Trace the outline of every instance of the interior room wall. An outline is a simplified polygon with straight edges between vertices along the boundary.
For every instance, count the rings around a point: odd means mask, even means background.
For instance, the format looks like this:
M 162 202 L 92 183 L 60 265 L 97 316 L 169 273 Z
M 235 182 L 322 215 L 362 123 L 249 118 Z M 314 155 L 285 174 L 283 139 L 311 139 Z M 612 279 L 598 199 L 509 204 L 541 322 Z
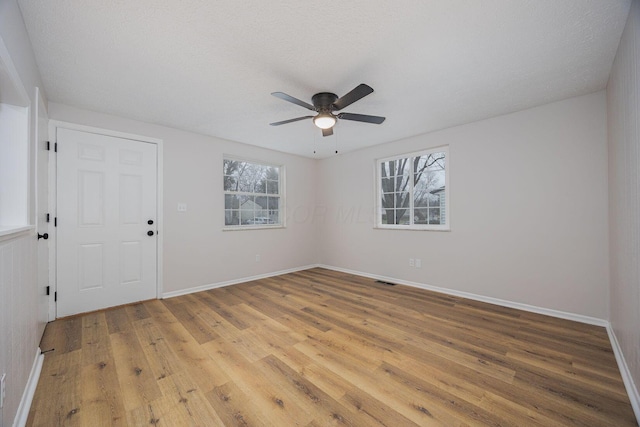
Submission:
M 635 385 L 634 393 L 636 405 L 640 400 L 640 310 L 640 107 L 640 1 L 635 0 L 632 4 L 629 16 L 613 66 L 607 89 L 608 114 L 609 162 L 610 249 L 611 293 L 610 302 L 610 321 Z M 640 407 L 636 406 L 636 414 L 640 415 Z
M 519 112 L 360 150 L 321 161 L 319 167 L 318 209 L 323 212 L 320 230 L 321 263 L 335 267 L 576 314 L 603 319 L 608 319 L 608 242 L 606 114 L 605 91 Z M 451 232 L 375 229 L 374 224 L 375 160 L 408 152 L 449 145 Z M 422 268 L 409 267 L 409 258 L 422 259 Z
M 165 127 L 92 112 L 59 104 L 49 103 L 49 119 L 156 138 L 163 140 L 164 161 L 163 250 L 164 292 L 173 294 L 192 289 L 311 265 L 317 262 L 316 231 L 312 215 L 315 204 L 315 186 L 316 164 L 315 160 Z M 286 166 L 286 228 L 231 231 L 223 231 L 224 209 L 222 166 L 224 155 Z M 177 212 L 177 203 L 187 203 L 187 212 Z M 260 261 L 256 263 L 256 255 L 260 255 Z
M 33 229 L 16 235 L 0 237 L 0 375 L 6 373 L 6 398 L 4 407 L 0 411 L 0 425 L 9 426 L 13 423 L 36 356 L 41 335 L 43 314 L 38 311 L 46 307 L 37 305 L 44 292 L 37 284 L 37 245 L 45 243 L 37 242 Z M 20 11 L 15 0 L 2 0 L 0 4 L 0 38 L 6 49 L 29 100 L 30 105 L 29 110 L 32 116 L 37 101 L 35 97 L 35 87 L 42 87 L 39 73 Z M 24 168 L 29 170 L 29 212 L 34 212 L 35 154 L 33 148 L 35 144 L 35 117 L 30 117 L 31 124 L 29 139 L 29 158 L 24 158 L 29 164 Z M 11 185 L 6 182 L 0 182 L 0 185 Z

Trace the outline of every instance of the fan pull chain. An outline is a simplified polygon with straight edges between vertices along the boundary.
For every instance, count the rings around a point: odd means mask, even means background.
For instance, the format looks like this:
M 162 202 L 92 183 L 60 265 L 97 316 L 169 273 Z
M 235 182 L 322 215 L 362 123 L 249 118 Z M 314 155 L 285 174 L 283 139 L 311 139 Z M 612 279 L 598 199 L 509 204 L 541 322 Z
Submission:
M 312 131 L 313 139 L 313 153 L 315 156 L 317 149 L 317 136 L 315 130 L 315 128 L 313 133 Z

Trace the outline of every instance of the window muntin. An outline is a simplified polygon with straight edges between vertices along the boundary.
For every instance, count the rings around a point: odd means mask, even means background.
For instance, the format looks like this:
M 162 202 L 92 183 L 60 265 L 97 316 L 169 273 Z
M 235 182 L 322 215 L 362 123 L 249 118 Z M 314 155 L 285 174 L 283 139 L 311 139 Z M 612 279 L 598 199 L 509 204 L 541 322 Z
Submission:
M 225 158 L 223 162 L 223 175 L 225 222 L 225 228 L 247 228 L 283 226 L 282 215 L 282 167 L 240 160 Z
M 377 226 L 381 228 L 402 228 L 444 230 L 449 230 L 448 209 L 448 188 L 446 184 L 448 180 L 447 164 L 448 160 L 448 147 L 442 147 L 417 153 L 378 160 L 377 164 L 378 182 L 378 207 Z

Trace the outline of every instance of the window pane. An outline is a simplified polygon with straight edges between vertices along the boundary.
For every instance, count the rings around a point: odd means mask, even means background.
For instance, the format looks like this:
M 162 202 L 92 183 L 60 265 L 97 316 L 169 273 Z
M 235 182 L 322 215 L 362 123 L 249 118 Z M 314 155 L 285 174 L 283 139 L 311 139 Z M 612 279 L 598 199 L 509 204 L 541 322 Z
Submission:
M 404 159 L 399 159 L 395 161 L 395 171 L 394 175 L 399 176 L 407 175 L 409 174 L 409 170 L 407 166 L 408 166 L 409 160 L 408 158 L 402 158 Z
M 395 191 L 400 192 L 409 191 L 410 187 L 410 180 L 409 171 L 407 170 L 404 175 L 400 175 L 396 177 L 395 187 Z
M 253 223 L 255 219 L 255 215 L 253 210 L 240 210 L 240 215 L 241 223 L 244 224 L 251 224 Z
M 240 220 L 242 224 L 248 224 L 253 222 L 255 216 L 254 212 L 256 204 L 255 203 L 255 196 L 240 196 Z
M 385 193 L 382 195 L 381 202 L 381 207 L 384 208 L 394 208 L 395 201 L 395 197 L 394 193 Z
M 414 209 L 414 224 L 428 224 L 428 209 L 424 209 L 420 208 L 422 209 Z
M 406 209 L 398 209 L 400 210 L 396 210 L 396 222 L 394 223 L 401 225 L 408 225 L 410 222 L 409 211 Z
M 383 192 L 391 192 L 395 191 L 395 178 L 393 177 L 382 177 L 381 180 L 381 188 Z
M 392 209 L 384 209 L 382 210 L 381 219 L 381 223 L 384 224 L 394 224 L 395 216 L 395 211 Z
M 396 175 L 395 170 L 395 161 L 388 161 L 386 162 L 382 162 L 381 165 L 381 177 L 387 177 L 394 176 Z
M 419 169 L 414 175 L 414 179 L 415 183 L 414 188 L 414 199 L 419 200 L 426 200 L 429 193 L 433 188 L 433 184 L 431 183 L 429 174 L 426 170 L 421 172 Z
M 238 177 L 225 175 L 223 178 L 224 184 L 224 191 L 237 191 L 237 185 L 238 181 L 237 178 Z
M 227 194 L 225 194 L 225 209 L 239 209 L 240 205 L 240 200 L 238 196 Z
M 440 208 L 430 208 L 429 211 L 429 224 L 440 224 Z
M 225 159 L 223 163 L 223 175 L 234 176 L 238 177 L 237 176 L 239 166 L 240 162 L 231 160 L 227 160 Z
M 267 197 L 265 196 L 256 196 L 255 199 L 255 204 L 256 204 L 255 208 L 257 211 L 260 210 L 266 209 L 268 205 L 267 204 Z
M 254 182 L 251 176 L 249 176 L 245 174 L 244 174 L 239 177 L 238 184 L 238 191 L 245 192 L 253 192 L 254 188 Z
M 279 192 L 279 185 L 278 181 L 267 180 L 267 193 L 270 194 L 278 194 Z
M 430 195 L 423 192 L 419 192 L 415 190 L 414 191 L 414 207 L 418 208 L 419 207 L 427 207 L 429 204 L 429 197 Z
M 268 200 L 268 209 L 271 210 L 278 210 L 279 208 L 279 201 L 280 201 L 279 197 L 269 197 Z
M 240 223 L 240 218 L 239 211 L 237 210 L 225 210 L 225 225 L 239 225 Z
M 400 193 L 395 193 L 395 207 L 396 209 L 401 208 L 409 208 L 410 205 L 409 200 L 409 193 L 407 192 L 404 192 Z
M 437 153 L 432 153 L 427 156 L 427 162 L 429 170 L 434 171 L 441 171 L 445 170 L 445 162 L 446 160 L 444 152 L 439 152 Z
M 276 181 L 279 180 L 279 168 L 271 166 L 268 166 L 266 171 L 266 175 L 267 179 Z

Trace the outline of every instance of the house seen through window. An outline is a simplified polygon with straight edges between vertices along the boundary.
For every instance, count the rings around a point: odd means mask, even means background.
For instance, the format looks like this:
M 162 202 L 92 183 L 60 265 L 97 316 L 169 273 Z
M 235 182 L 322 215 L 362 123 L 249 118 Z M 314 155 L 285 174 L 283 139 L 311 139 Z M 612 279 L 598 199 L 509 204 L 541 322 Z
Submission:
M 402 228 L 444 230 L 449 230 L 448 186 L 447 188 L 448 173 L 447 169 L 448 153 L 447 147 L 440 148 L 417 153 L 378 160 L 377 165 L 378 177 L 378 211 L 377 226 L 381 228 Z
M 283 206 L 282 183 L 282 167 L 226 158 L 223 162 L 223 172 L 225 207 L 225 227 L 232 228 L 279 226 L 283 226 L 281 210 Z

